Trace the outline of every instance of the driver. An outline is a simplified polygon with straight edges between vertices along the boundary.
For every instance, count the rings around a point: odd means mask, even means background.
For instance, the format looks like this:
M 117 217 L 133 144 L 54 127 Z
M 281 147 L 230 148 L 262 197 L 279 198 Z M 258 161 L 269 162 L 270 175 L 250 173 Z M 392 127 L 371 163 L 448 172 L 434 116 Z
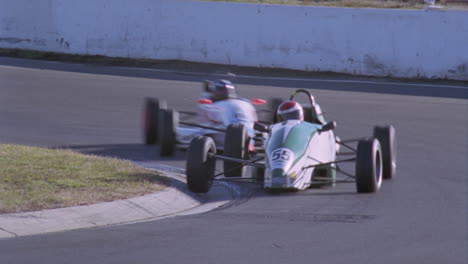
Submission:
M 203 97 L 211 100 L 215 102 L 224 100 L 229 99 L 237 98 L 237 95 L 235 86 L 230 81 L 224 80 L 218 80 L 214 81 L 205 81 L 204 84 L 204 92 Z
M 303 121 L 304 119 L 304 115 L 302 106 L 297 102 L 295 101 L 286 101 L 281 104 L 278 108 L 277 113 L 277 119 L 280 123 L 281 122 L 289 120 L 298 120 Z

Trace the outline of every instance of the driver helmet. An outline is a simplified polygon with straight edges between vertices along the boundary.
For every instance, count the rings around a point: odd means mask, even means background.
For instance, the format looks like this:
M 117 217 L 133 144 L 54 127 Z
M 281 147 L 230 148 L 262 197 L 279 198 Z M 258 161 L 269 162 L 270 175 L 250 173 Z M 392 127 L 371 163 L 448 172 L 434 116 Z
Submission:
M 286 101 L 281 104 L 278 108 L 277 113 L 277 119 L 280 123 L 281 122 L 289 120 L 299 120 L 303 121 L 304 119 L 303 109 L 301 105 L 298 102 L 294 101 Z
M 236 93 L 236 89 L 234 85 L 229 81 L 225 80 L 216 80 L 218 81 L 214 81 L 212 88 L 212 97 L 214 101 L 224 100 L 226 99 L 233 98 L 237 97 Z

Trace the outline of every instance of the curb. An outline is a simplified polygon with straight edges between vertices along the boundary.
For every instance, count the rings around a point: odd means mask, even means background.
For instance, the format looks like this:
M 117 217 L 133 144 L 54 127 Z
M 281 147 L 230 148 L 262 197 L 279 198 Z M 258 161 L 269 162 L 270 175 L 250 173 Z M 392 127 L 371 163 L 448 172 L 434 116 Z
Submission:
M 215 184 L 210 192 L 206 194 L 195 194 L 190 192 L 185 185 L 185 175 L 173 172 L 164 172 L 171 180 L 171 184 L 164 190 L 154 193 L 124 200 L 120 200 L 89 205 L 44 210 L 31 212 L 0 215 L 0 238 L 8 238 L 87 228 L 133 223 L 183 215 L 202 213 L 215 209 L 237 198 L 240 194 L 233 185 L 223 183 Z

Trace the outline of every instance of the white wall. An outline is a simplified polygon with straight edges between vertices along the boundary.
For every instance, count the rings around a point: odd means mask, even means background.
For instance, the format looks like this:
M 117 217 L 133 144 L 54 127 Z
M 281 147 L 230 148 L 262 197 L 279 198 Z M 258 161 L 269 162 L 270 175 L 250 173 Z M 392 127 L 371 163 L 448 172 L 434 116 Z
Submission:
M 394 10 L 306 7 L 296 6 L 243 4 L 170 0 L 0 0 L 0 48 L 19 48 L 72 53 L 141 58 L 171 59 L 251 66 L 276 67 L 315 71 L 328 71 L 368 75 L 406 77 L 444 78 L 468 80 L 468 12 L 460 11 Z

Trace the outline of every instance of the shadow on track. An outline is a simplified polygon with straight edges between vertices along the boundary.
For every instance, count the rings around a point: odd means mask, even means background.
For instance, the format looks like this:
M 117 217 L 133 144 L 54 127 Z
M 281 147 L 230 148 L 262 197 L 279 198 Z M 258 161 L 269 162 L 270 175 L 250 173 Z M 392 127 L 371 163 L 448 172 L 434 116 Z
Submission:
M 150 146 L 142 144 L 107 144 L 105 145 L 66 145 L 52 147 L 59 149 L 69 149 L 84 154 L 94 155 L 129 160 L 139 162 L 148 163 L 151 168 L 151 164 L 157 164 L 164 167 L 165 166 L 158 163 L 162 161 L 185 161 L 185 152 L 178 150 L 175 157 L 159 157 L 159 148 L 156 146 Z M 300 196 L 350 196 L 357 195 L 356 191 L 335 191 L 334 187 L 325 187 L 315 186 L 303 191 L 268 191 L 264 189 L 260 183 L 248 182 L 241 183 L 237 182 L 231 183 L 239 187 L 236 189 L 241 191 L 247 198 L 256 197 L 279 197 Z M 189 192 L 185 182 L 175 179 L 172 186 L 184 192 Z M 208 194 L 194 194 L 199 200 L 208 199 L 207 197 L 211 197 L 210 200 L 215 199 Z M 231 181 L 215 181 L 215 185 L 221 186 Z M 158 170 L 162 168 L 156 166 Z M 177 172 L 183 174 L 183 168 L 181 172 Z
M 231 183 L 244 188 L 248 188 L 252 194 L 251 193 L 251 197 L 258 197 L 256 198 L 265 197 L 274 197 L 278 198 L 297 197 L 301 196 L 320 197 L 324 197 L 328 196 L 332 197 L 345 196 L 354 196 L 359 195 L 354 189 L 350 190 L 336 189 L 336 187 L 326 186 L 319 187 L 317 186 L 309 187 L 308 189 L 299 191 L 295 190 L 270 190 L 264 189 L 262 183 L 248 182 L 238 182 L 226 181 Z M 345 184 L 355 184 L 353 183 L 338 183 L 338 185 Z M 216 182 L 224 182 L 220 180 Z
M 185 153 L 178 151 L 175 157 L 160 157 L 159 152 L 159 147 L 155 146 L 149 146 L 142 144 L 109 144 L 105 145 L 65 145 L 52 147 L 58 149 L 68 149 L 82 153 L 87 154 L 122 159 L 136 161 L 140 162 L 145 161 L 159 161 L 176 160 L 180 161 L 185 160 Z
M 72 150 L 80 153 L 129 160 L 131 160 L 138 163 L 139 162 L 151 164 L 158 164 L 159 161 L 164 161 L 185 160 L 185 153 L 180 151 L 177 152 L 175 157 L 159 157 L 159 148 L 156 146 L 149 146 L 141 144 L 109 144 L 107 145 L 94 145 L 56 146 L 55 148 Z M 216 202 L 230 200 L 235 200 L 236 202 L 245 198 L 238 193 L 246 193 L 247 188 L 233 188 L 219 183 L 215 184 L 218 190 L 214 190 L 205 194 L 196 194 L 189 191 L 187 185 L 183 179 L 183 174 L 178 177 L 170 177 L 167 182 L 162 182 L 163 184 L 177 189 L 182 192 L 187 194 L 201 203 L 212 202 Z M 226 192 L 223 196 L 218 194 L 224 190 Z
M 332 188 L 329 187 L 325 188 L 319 188 L 313 187 L 308 189 L 300 191 L 279 191 L 273 192 L 262 189 L 264 188 L 259 188 L 255 195 L 257 197 L 280 197 L 309 196 L 313 197 L 314 196 L 352 196 L 359 195 L 354 191 L 336 191 Z

